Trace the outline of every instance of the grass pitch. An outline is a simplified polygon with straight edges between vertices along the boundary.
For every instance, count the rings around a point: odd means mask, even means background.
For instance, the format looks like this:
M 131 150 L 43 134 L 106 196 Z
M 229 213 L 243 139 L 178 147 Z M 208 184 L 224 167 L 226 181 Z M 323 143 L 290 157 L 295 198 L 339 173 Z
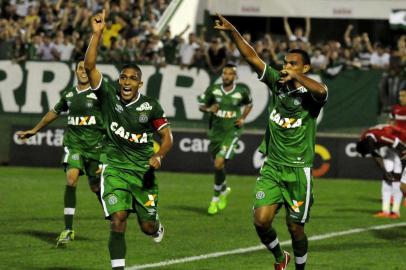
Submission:
M 77 205 L 74 223 L 76 239 L 65 248 L 55 248 L 55 239 L 63 228 L 63 195 L 65 183 L 65 175 L 61 169 L 51 169 L 0 167 L 0 269 L 18 269 L 91 270 L 110 269 L 110 261 L 107 246 L 109 231 L 109 224 L 103 217 L 103 212 L 95 196 L 88 188 L 86 178 L 80 178 L 77 194 Z M 196 174 L 168 173 L 160 172 L 158 176 L 160 188 L 160 202 L 159 215 L 167 231 L 162 243 L 157 244 L 140 232 L 134 215 L 130 216 L 126 235 L 127 247 L 127 267 L 160 262 L 175 259 L 231 250 L 260 245 L 252 224 L 252 196 L 255 180 L 255 176 L 228 176 L 227 180 L 232 189 L 228 207 L 218 215 L 209 216 L 205 213 L 212 194 L 212 175 Z M 406 208 L 402 208 L 400 220 L 380 219 L 371 216 L 380 209 L 380 181 L 337 180 L 315 179 L 315 203 L 311 211 L 311 218 L 306 230 L 309 237 L 386 224 L 398 226 L 380 230 L 367 230 L 346 235 L 333 235 L 327 239 L 309 242 L 309 253 L 307 269 L 314 270 L 370 269 L 377 270 L 406 270 Z M 273 259 L 270 253 L 265 250 L 151 268 L 166 270 L 236 270 L 273 269 Z M 285 212 L 281 210 L 274 225 L 282 242 L 290 239 L 284 221 Z M 283 247 L 291 252 L 290 243 Z M 287 268 L 294 270 L 294 262 Z

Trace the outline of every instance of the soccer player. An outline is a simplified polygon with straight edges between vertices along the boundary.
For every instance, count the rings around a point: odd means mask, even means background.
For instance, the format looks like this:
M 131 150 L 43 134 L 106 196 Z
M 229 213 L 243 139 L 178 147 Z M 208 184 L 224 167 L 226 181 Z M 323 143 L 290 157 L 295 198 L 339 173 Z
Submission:
M 95 15 L 92 19 L 92 26 L 93 34 L 86 52 L 85 61 L 85 69 L 88 75 L 91 86 L 101 103 L 101 109 L 107 132 L 108 139 L 101 158 L 103 165 L 101 180 L 102 202 L 106 217 L 110 219 L 111 223 L 110 236 L 108 246 L 110 254 L 112 269 L 124 269 L 126 249 L 124 236 L 128 217 L 131 212 L 135 212 L 142 231 L 146 234 L 152 236 L 155 242 L 160 242 L 164 234 L 164 229 L 158 218 L 157 206 L 158 202 L 158 188 L 154 175 L 154 170 L 160 168 L 162 160 L 172 146 L 172 134 L 163 110 L 157 100 L 139 93 L 139 89 L 143 84 L 141 79 L 142 73 L 139 67 L 134 64 L 128 64 L 122 68 L 118 82 L 120 88 L 116 89 L 97 69 L 96 65 L 97 51 L 105 24 L 105 10 L 103 13 Z M 153 148 L 153 135 L 156 131 L 162 140 L 160 148 L 155 154 Z
M 401 141 L 405 141 L 404 131 L 395 126 L 389 125 L 378 125 L 368 129 L 368 130 L 363 133 L 360 140 L 357 144 L 356 150 L 363 156 L 370 154 L 374 159 L 378 165 L 384 172 L 383 176 L 381 192 L 382 196 L 382 211 L 374 215 L 375 217 L 396 219 L 400 218 L 400 208 L 403 196 L 400 187 L 400 181 L 402 170 L 402 163 L 399 156 L 406 149 L 405 144 Z M 391 198 L 393 195 L 393 201 L 392 212 L 390 208 Z
M 99 160 L 104 136 L 104 132 L 100 108 L 100 104 L 95 94 L 91 91 L 88 77 L 84 68 L 84 62 L 80 61 L 77 65 L 76 74 L 78 82 L 76 86 L 70 88 L 62 92 L 60 100 L 42 119 L 33 129 L 17 132 L 20 139 L 25 139 L 34 135 L 40 130 L 51 123 L 60 116 L 61 112 L 67 112 L 67 127 L 64 137 L 63 142 L 65 154 L 63 158 L 63 163 L 66 173 L 66 186 L 64 196 L 64 210 L 65 230 L 63 230 L 57 239 L 57 245 L 68 243 L 70 240 L 74 240 L 73 219 L 76 207 L 76 187 L 78 182 L 79 176 L 85 174 L 87 175 L 90 188 L 97 196 L 100 202 L 100 185 Z
M 263 144 L 267 158 L 260 171 L 260 176 L 256 181 L 254 205 L 254 224 L 261 242 L 272 252 L 276 260 L 275 269 L 280 270 L 285 270 L 290 259 L 289 253 L 281 249 L 276 232 L 272 226 L 273 219 L 281 207 L 285 205 L 287 226 L 291 236 L 296 265 L 296 269 L 304 269 L 307 258 L 308 243 L 304 228 L 309 217 L 309 213 L 312 202 L 312 179 L 311 172 L 314 156 L 316 125 L 316 119 L 327 98 L 327 87 L 323 84 L 313 80 L 305 75 L 311 68 L 309 57 L 305 51 L 296 49 L 289 51 L 285 57 L 282 71 L 277 71 L 266 64 L 259 57 L 254 50 L 244 39 L 233 25 L 219 14 L 215 29 L 229 31 L 240 52 L 247 62 L 252 66 L 259 76 L 261 81 L 267 85 L 271 92 L 269 106 L 270 114 Z
M 210 141 L 209 149 L 214 160 L 214 167 L 215 173 L 214 182 L 214 193 L 207 212 L 212 215 L 225 208 L 227 204 L 227 197 L 232 190 L 226 184 L 225 163 L 234 156 L 234 151 L 242 132 L 242 128 L 245 120 L 252 108 L 252 99 L 250 95 L 249 89 L 244 86 L 236 84 L 237 74 L 237 69 L 235 65 L 231 64 L 227 64 L 223 69 L 222 74 L 222 84 L 214 84 L 208 87 L 203 94 L 198 97 L 199 106 L 199 110 L 210 114 L 208 137 Z M 244 107 L 242 114 L 241 107 Z

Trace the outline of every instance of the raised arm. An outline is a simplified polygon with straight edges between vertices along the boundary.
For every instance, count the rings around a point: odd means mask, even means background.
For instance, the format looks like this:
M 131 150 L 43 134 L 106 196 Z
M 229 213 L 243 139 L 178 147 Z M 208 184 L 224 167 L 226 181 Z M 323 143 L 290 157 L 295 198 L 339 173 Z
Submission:
M 241 35 L 235 27 L 227 20 L 219 14 L 217 14 L 220 20 L 216 20 L 216 24 L 214 28 L 220 30 L 229 31 L 231 32 L 231 36 L 238 48 L 241 54 L 250 65 L 254 68 L 258 75 L 262 75 L 263 71 L 264 71 L 265 65 L 264 61 L 259 57 L 255 51 Z
M 311 30 L 311 21 L 310 17 L 306 17 L 305 20 L 305 33 L 304 35 L 308 41 L 309 41 Z
M 349 24 L 346 29 L 345 33 L 344 34 L 344 40 L 346 44 L 347 47 L 351 47 L 352 46 L 351 33 L 352 29 L 353 31 L 353 25 L 351 24 Z
M 290 38 L 293 34 L 293 33 L 289 24 L 288 19 L 289 18 L 285 17 L 283 19 L 283 23 L 286 35 L 288 40 L 290 40 Z
M 44 127 L 51 123 L 56 119 L 57 119 L 59 115 L 54 111 L 52 110 L 50 110 L 40 121 L 35 127 L 29 130 L 22 131 L 18 131 L 16 134 L 18 135 L 19 139 L 26 139 L 34 135 L 40 130 Z
M 101 79 L 101 74 L 96 68 L 96 62 L 98 46 L 105 26 L 105 11 L 103 8 L 103 12 L 96 15 L 92 17 L 91 22 L 93 33 L 88 46 L 85 56 L 84 65 L 91 87 L 94 89 L 98 87 Z

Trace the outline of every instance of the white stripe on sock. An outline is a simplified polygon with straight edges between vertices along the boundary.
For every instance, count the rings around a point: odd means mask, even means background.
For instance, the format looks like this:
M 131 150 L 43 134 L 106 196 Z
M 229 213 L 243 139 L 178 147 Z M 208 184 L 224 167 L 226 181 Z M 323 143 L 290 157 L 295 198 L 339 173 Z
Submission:
M 75 213 L 75 208 L 64 208 L 64 215 L 74 215 Z
M 279 242 L 278 238 L 277 238 L 266 246 L 270 249 L 271 249 L 275 248 L 279 243 Z
M 216 185 L 215 183 L 214 188 L 214 190 L 217 191 L 221 191 L 221 190 L 223 186 L 222 184 L 220 185 Z
M 124 267 L 125 265 L 125 259 L 113 259 L 115 260 L 111 260 L 111 264 L 113 268 L 116 267 Z
M 295 260 L 296 264 L 302 264 L 306 263 L 307 259 L 307 252 L 304 256 L 300 257 L 295 257 Z

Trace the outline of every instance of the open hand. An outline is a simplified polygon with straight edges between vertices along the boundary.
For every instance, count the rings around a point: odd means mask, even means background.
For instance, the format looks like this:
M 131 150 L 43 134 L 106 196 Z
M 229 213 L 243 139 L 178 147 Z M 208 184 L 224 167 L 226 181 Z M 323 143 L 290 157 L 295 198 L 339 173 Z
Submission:
M 157 154 L 154 154 L 149 160 L 149 165 L 155 169 L 159 169 L 161 166 L 161 156 Z

